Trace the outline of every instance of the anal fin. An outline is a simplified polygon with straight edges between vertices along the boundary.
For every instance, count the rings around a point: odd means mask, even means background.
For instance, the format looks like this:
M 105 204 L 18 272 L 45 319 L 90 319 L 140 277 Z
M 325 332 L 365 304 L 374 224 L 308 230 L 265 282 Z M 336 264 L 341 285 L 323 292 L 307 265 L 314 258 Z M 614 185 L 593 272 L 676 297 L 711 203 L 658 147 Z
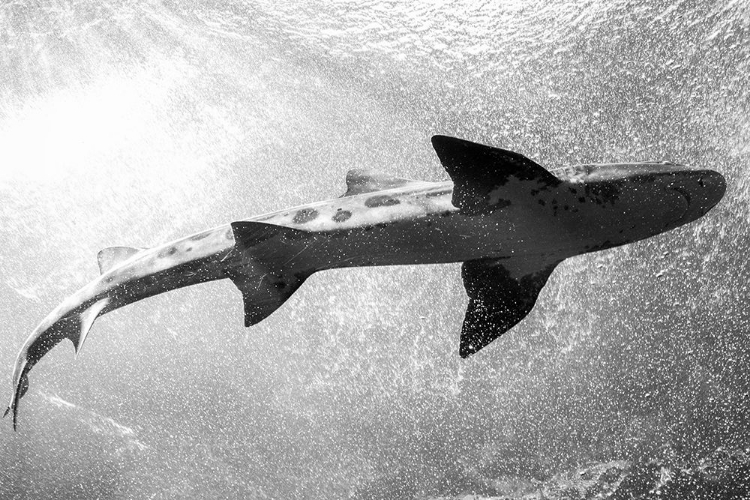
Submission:
M 77 338 L 71 338 L 74 344 L 76 356 L 79 354 L 82 347 L 95 320 L 101 315 L 103 311 L 109 304 L 111 300 L 109 297 L 104 297 L 92 305 L 80 314 L 79 323 L 80 328 Z
M 469 300 L 461 335 L 459 354 L 464 358 L 479 351 L 521 321 L 532 309 L 541 290 L 559 261 L 548 263 L 530 263 L 528 258 L 521 259 L 510 258 L 506 259 L 483 259 L 464 262 L 462 269 L 462 276 Z

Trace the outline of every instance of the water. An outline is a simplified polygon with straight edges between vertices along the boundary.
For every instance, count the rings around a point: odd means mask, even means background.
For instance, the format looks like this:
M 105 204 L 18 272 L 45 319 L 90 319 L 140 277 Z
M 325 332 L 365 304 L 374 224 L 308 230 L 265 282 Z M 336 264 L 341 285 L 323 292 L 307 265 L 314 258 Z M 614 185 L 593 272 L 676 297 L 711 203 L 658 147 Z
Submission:
M 240 294 L 228 281 L 194 287 L 144 301 L 99 319 L 78 361 L 67 343 L 54 350 L 31 374 L 31 389 L 21 408 L 19 432 L 0 431 L 0 490 L 8 498 L 416 498 L 472 492 L 491 494 L 498 477 L 543 478 L 589 460 L 650 459 L 692 463 L 719 447 L 748 448 L 750 372 L 748 252 L 750 129 L 750 12 L 745 2 L 385 2 L 5 2 L 0 9 L 0 286 L 1 361 L 8 381 L 16 352 L 33 327 L 65 296 L 97 276 L 97 250 L 116 245 L 146 247 L 250 215 L 342 194 L 349 168 L 373 168 L 399 176 L 434 181 L 447 179 L 428 141 L 437 132 L 518 151 L 551 168 L 577 163 L 666 159 L 719 170 L 729 181 L 725 200 L 703 219 L 667 234 L 628 247 L 571 259 L 556 269 L 529 319 L 473 358 L 458 359 L 458 336 L 466 301 L 457 266 L 342 270 L 315 275 L 270 319 L 245 331 Z

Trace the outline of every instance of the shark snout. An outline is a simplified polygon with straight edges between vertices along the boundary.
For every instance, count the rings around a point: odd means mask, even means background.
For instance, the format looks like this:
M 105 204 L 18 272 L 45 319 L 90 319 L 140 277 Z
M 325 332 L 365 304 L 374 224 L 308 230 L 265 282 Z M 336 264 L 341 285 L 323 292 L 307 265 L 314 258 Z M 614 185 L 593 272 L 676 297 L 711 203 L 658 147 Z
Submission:
M 682 172 L 674 177 L 668 188 L 678 193 L 685 199 L 686 209 L 680 221 L 683 224 L 697 219 L 704 215 L 716 205 L 724 196 L 726 189 L 726 181 L 720 173 L 710 170 L 691 170 Z

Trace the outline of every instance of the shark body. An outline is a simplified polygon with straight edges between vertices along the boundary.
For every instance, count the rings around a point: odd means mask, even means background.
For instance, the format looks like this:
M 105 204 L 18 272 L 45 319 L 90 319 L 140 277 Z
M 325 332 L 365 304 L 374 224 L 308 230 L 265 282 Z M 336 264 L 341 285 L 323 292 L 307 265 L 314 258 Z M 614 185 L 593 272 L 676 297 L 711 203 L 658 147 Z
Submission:
M 27 390 L 29 370 L 55 345 L 66 338 L 72 341 L 78 354 L 96 317 L 144 298 L 189 285 L 226 278 L 234 282 L 243 295 L 246 327 L 258 323 L 280 307 L 313 272 L 343 267 L 463 262 L 462 275 L 469 299 L 458 351 L 463 358 L 478 351 L 526 317 L 555 267 L 565 258 L 634 242 L 674 228 L 701 217 L 721 199 L 727 185 L 718 172 L 664 162 L 581 165 L 556 170 L 555 175 L 520 154 L 445 136 L 433 136 L 432 143 L 452 181 L 439 183 L 415 181 L 362 171 L 349 171 L 346 192 L 342 197 L 263 215 L 214 228 L 148 250 L 113 246 L 98 253 L 101 276 L 62 302 L 34 330 L 19 352 L 12 378 L 13 392 L 8 409 L 16 426 L 19 400 Z

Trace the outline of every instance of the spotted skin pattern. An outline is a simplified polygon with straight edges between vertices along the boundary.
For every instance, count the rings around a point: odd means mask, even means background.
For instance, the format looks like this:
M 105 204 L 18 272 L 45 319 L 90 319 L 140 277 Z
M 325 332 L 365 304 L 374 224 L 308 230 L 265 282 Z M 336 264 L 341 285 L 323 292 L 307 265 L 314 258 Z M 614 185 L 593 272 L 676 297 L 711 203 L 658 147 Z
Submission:
M 461 356 L 473 354 L 526 316 L 552 269 L 567 257 L 633 242 L 674 228 L 701 217 L 720 200 L 727 185 L 717 172 L 667 163 L 585 165 L 547 171 L 522 155 L 443 136 L 434 136 L 433 145 L 452 181 L 444 182 L 413 181 L 359 170 L 349 172 L 345 196 L 262 215 L 211 229 L 149 249 L 107 249 L 100 254 L 101 275 L 62 302 L 34 330 L 19 351 L 12 377 L 12 395 L 8 409 L 16 426 L 19 401 L 28 388 L 28 372 L 54 345 L 68 338 L 79 351 L 96 317 L 148 297 L 186 286 L 227 278 L 233 281 L 244 295 L 246 325 L 257 323 L 277 309 L 312 273 L 334 268 L 464 262 L 464 278 L 470 300 L 461 340 Z

